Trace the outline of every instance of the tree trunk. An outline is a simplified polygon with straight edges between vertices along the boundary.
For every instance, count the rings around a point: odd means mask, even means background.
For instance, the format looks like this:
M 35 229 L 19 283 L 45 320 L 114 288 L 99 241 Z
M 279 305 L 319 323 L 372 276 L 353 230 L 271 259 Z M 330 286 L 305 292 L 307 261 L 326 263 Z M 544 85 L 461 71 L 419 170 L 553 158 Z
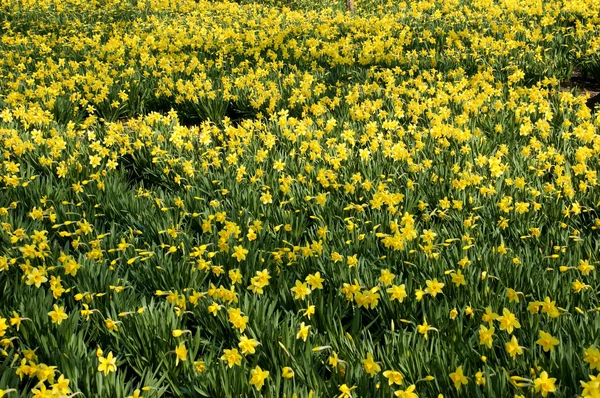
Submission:
M 354 4 L 353 0 L 346 0 L 346 10 L 349 12 L 354 12 Z

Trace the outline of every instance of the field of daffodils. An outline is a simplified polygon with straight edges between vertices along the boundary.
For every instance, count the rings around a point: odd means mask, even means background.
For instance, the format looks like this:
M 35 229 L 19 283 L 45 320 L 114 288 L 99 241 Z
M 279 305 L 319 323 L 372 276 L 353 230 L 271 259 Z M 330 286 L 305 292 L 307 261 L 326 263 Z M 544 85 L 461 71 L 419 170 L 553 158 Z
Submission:
M 566 84 L 574 75 L 600 81 L 600 2 L 593 0 L 355 0 L 355 12 L 346 12 L 342 1 L 274 0 L 264 3 L 187 0 L 7 0 L 0 2 L 0 397 L 68 398 L 251 397 L 295 398 L 424 397 L 600 397 L 600 108 L 589 107 L 589 93 Z

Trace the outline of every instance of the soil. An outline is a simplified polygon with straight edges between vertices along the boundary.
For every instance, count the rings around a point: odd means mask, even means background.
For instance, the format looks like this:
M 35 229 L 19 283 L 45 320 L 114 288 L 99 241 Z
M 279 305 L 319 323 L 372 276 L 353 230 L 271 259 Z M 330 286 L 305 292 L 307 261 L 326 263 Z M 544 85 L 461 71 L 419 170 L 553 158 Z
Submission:
M 571 91 L 571 89 L 576 88 L 580 90 L 579 95 L 584 96 L 589 95 L 586 105 L 591 109 L 594 110 L 596 104 L 600 104 L 600 81 L 588 77 L 578 71 L 574 71 L 570 80 L 565 82 L 560 82 L 561 90 L 566 91 Z

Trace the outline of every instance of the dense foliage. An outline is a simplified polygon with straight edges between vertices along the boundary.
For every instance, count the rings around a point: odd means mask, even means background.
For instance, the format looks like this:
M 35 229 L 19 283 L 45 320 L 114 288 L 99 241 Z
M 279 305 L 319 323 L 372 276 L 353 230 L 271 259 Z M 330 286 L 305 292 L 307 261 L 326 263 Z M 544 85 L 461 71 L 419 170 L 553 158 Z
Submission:
M 600 117 L 586 106 L 586 97 L 559 87 L 575 68 L 591 77 L 600 75 L 600 3 L 594 0 L 414 0 L 386 5 L 356 1 L 356 13 L 297 2 L 273 2 L 269 5 L 181 0 L 5 0 L 0 9 L 0 397 L 108 397 L 433 397 L 600 396 L 600 302 L 599 297 L 600 207 Z

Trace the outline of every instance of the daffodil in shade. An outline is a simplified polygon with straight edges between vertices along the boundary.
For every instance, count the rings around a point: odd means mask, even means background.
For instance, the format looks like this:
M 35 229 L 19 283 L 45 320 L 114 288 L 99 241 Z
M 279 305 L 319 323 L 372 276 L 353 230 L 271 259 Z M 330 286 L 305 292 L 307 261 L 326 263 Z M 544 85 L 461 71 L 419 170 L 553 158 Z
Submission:
M 98 370 L 99 372 L 103 372 L 106 377 L 110 372 L 116 372 L 117 367 L 116 366 L 116 357 L 112 356 L 114 355 L 110 351 L 106 357 L 100 356 L 99 356 L 98 360 L 100 364 L 99 363 Z
M 70 381 L 70 380 L 64 377 L 64 375 L 60 375 L 56 382 L 57 383 L 52 384 L 53 393 L 54 392 L 56 392 L 61 396 L 67 395 L 70 391 L 69 385 Z
M 550 393 L 554 393 L 557 389 L 556 385 L 555 387 L 556 378 L 549 378 L 548 372 L 543 371 L 538 378 L 533 380 L 535 392 L 540 392 L 543 397 L 546 397 Z
M 260 343 L 257 341 L 253 339 L 249 338 L 245 335 L 241 335 L 243 336 L 240 336 L 240 342 L 238 343 L 238 347 L 239 347 L 243 355 L 253 354 L 256 352 L 256 348 Z
M 306 325 L 304 324 L 306 323 L 302 322 L 299 327 L 299 329 L 297 333 L 297 339 L 302 339 L 305 343 L 309 334 L 310 325 Z
M 294 372 L 292 368 L 290 367 L 284 367 L 282 370 L 282 377 L 288 379 L 289 379 L 293 378 L 294 374 Z
M 49 366 L 45 364 L 41 363 L 35 366 L 36 376 L 41 380 L 53 380 L 56 370 L 56 366 Z
M 418 396 L 416 392 L 416 385 L 412 384 L 405 390 L 399 390 L 395 391 L 394 395 L 397 397 L 402 398 L 418 398 Z
M 514 359 L 515 359 L 517 355 L 522 355 L 523 353 L 523 349 L 524 347 L 519 346 L 519 343 L 516 337 L 513 335 L 510 341 L 506 343 L 505 344 L 506 352 Z
M 520 328 L 521 326 L 518 320 L 514 314 L 510 312 L 507 308 L 503 308 L 503 315 L 498 318 L 498 320 L 500 323 L 500 330 L 506 330 L 510 335 L 515 328 Z
M 336 368 L 339 364 L 341 361 L 338 356 L 337 352 L 334 351 L 328 358 L 328 363 L 334 368 Z
M 223 355 L 219 358 L 222 360 L 227 362 L 229 368 L 231 368 L 235 365 L 241 365 L 242 356 L 238 352 L 237 348 L 234 348 L 230 349 L 224 349 L 223 351 Z
M 373 355 L 371 353 L 367 353 L 367 358 L 362 361 L 363 362 L 363 366 L 366 372 L 372 377 L 377 373 L 381 372 L 381 368 L 378 363 L 374 361 Z
M 386 290 L 389 295 L 390 293 L 391 300 L 398 300 L 401 304 L 407 296 L 406 290 L 404 284 L 400 285 L 393 285 Z
M 487 380 L 483 372 L 479 371 L 475 374 L 475 381 L 476 385 L 480 386 L 485 385 Z
M 176 357 L 176 365 L 177 367 L 180 361 L 182 361 L 183 362 L 187 360 L 187 349 L 184 342 L 182 342 L 176 347 L 175 351 Z
M 462 366 L 459 366 L 455 371 L 449 375 L 456 389 L 459 390 L 462 386 L 463 385 L 467 385 L 468 383 L 468 378 L 464 375 L 463 371 Z
M 31 321 L 29 318 L 21 317 L 20 316 L 16 311 L 12 311 L 13 316 L 14 317 L 10 318 L 10 322 L 11 326 L 16 326 L 16 328 L 17 332 L 18 332 L 22 322 L 26 320 Z M 1 331 L 2 327 L 0 325 L 0 333 L 3 332 Z M 0 319 L 0 323 L 2 322 Z
M 438 282 L 437 278 L 432 279 L 434 280 L 427 280 L 426 283 L 427 287 L 425 290 L 426 293 L 430 294 L 434 297 L 436 297 L 438 293 L 439 294 L 442 293 L 442 290 L 445 285 L 444 283 Z
M 118 321 L 113 321 L 112 319 L 108 318 L 107 317 L 104 321 L 107 329 L 112 332 L 118 332 L 119 330 L 117 325 L 122 322 Z
M 53 396 L 52 390 L 48 390 L 45 385 L 44 382 L 39 382 L 33 389 L 32 387 L 31 393 L 33 394 L 33 398 L 49 398 Z
M 586 382 L 580 380 L 581 387 L 583 388 L 582 395 L 583 398 L 595 398 L 600 397 L 600 374 L 595 376 L 591 375 L 589 377 L 590 380 Z
M 54 323 L 55 323 L 59 325 L 65 320 L 69 317 L 68 316 L 64 311 L 64 307 L 54 304 L 53 306 L 53 310 L 49 312 L 48 311 L 48 315 L 51 319 L 53 324 Z
M 265 381 L 268 377 L 269 376 L 269 372 L 265 370 L 264 370 L 259 366 L 258 365 L 253 369 L 252 369 L 250 373 L 251 373 L 250 384 L 254 386 L 259 390 L 263 387 Z
M 246 255 L 247 255 L 249 251 L 241 246 L 237 245 L 239 246 L 234 246 L 234 252 L 232 256 L 232 257 L 236 258 L 237 261 L 240 262 L 246 259 Z
M 490 327 L 489 329 L 485 326 L 484 325 L 480 325 L 479 333 L 479 337 L 480 345 L 485 345 L 489 348 L 492 348 L 495 329 L 494 327 Z
M 320 272 L 317 272 L 313 274 L 310 274 L 305 278 L 306 282 L 310 285 L 313 290 L 318 289 L 323 289 L 323 284 L 324 280 L 321 276 Z
M 394 384 L 401 385 L 403 381 L 403 376 L 399 371 L 387 370 L 383 372 L 383 376 L 387 378 L 390 386 Z
M 427 320 L 425 319 L 423 323 L 423 324 L 417 326 L 417 332 L 424 335 L 425 340 L 428 340 L 428 332 L 432 330 L 435 331 L 437 331 L 437 329 L 428 324 Z
M 80 310 L 80 313 L 81 317 L 85 318 L 86 322 L 90 320 L 90 316 L 93 312 L 97 312 L 97 310 L 90 310 L 88 304 L 83 304 L 83 309 Z
M 301 300 L 305 299 L 312 291 L 307 285 L 307 284 L 300 281 L 301 280 L 297 280 L 296 279 L 295 286 L 290 289 L 294 295 L 294 299 L 296 300 L 300 299 Z
M 346 384 L 342 384 L 339 388 L 339 390 L 341 393 L 342 394 L 338 395 L 338 398 L 352 398 L 352 391 L 358 387 L 356 386 L 350 387 Z
M 457 309 L 455 308 L 454 308 L 450 311 L 449 316 L 449 318 L 453 320 L 457 318 L 458 314 L 459 314 Z
M 539 334 L 540 338 L 536 341 L 537 344 L 541 346 L 545 352 L 552 351 L 554 351 L 555 346 L 559 346 L 559 340 L 551 335 L 550 333 L 547 333 L 541 330 L 540 329 Z
M 303 315 L 305 316 L 310 320 L 311 315 L 314 315 L 316 310 L 314 305 L 310 305 L 304 310 Z
M 591 346 L 584 350 L 584 362 L 588 363 L 590 367 L 591 370 L 600 370 L 600 349 L 597 348 L 593 346 Z
M 498 319 L 499 315 L 498 314 L 493 312 L 492 308 L 488 306 L 487 308 L 486 306 L 485 312 L 482 316 L 482 320 L 483 322 L 487 322 L 489 324 L 490 328 L 493 326 L 493 321 Z
M 141 390 L 139 389 L 135 389 L 132 395 L 131 395 L 126 398 L 141 398 Z

